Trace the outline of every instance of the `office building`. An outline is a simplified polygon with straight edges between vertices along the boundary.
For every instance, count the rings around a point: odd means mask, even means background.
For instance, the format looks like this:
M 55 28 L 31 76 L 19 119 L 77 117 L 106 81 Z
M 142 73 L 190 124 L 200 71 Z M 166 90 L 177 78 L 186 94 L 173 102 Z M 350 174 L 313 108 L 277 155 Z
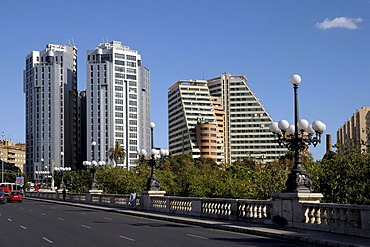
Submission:
M 361 148 L 362 151 L 366 151 L 369 144 L 370 116 L 370 107 L 362 107 L 355 112 L 352 117 L 347 120 L 344 125 L 339 128 L 337 132 L 337 145 L 344 149 L 347 148 Z
M 24 88 L 26 108 L 26 172 L 30 180 L 35 180 L 36 176 L 35 171 L 45 170 L 45 165 L 51 173 L 55 166 L 61 167 L 68 166 L 75 168 L 76 162 L 77 128 L 77 49 L 75 46 L 71 46 L 48 44 L 44 50 L 40 51 L 33 51 L 26 56 L 26 67 L 24 71 Z
M 137 150 L 143 148 L 150 152 L 150 75 L 149 70 L 142 66 L 141 56 L 137 51 L 133 50 L 117 41 L 107 43 L 102 43 L 94 50 L 87 51 L 87 77 L 86 100 L 87 160 L 104 161 L 111 164 L 114 162 L 109 159 L 109 149 L 113 147 L 118 143 L 126 151 L 126 157 L 124 161 L 120 161 L 117 165 L 129 168 L 135 166 L 135 161 L 137 158 Z M 90 144 L 96 143 L 95 147 Z
M 206 80 L 187 80 L 179 81 L 169 88 L 168 96 L 169 136 L 169 145 L 170 153 L 174 155 L 186 153 L 191 153 L 194 158 L 203 157 L 211 157 L 219 163 L 224 162 L 230 164 L 239 159 L 253 158 L 261 162 L 271 162 L 287 152 L 286 148 L 280 146 L 274 142 L 274 138 L 268 127 L 272 119 L 254 93 L 247 84 L 247 79 L 243 76 L 235 76 L 225 73 L 219 77 Z

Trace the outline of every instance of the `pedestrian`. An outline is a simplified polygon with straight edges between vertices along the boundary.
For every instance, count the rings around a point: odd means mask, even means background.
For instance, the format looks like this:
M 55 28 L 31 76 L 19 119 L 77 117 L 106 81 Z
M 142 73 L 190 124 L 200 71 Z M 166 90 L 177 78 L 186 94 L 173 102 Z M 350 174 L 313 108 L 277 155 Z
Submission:
M 130 208 L 134 210 L 135 208 L 136 210 L 136 192 L 134 191 L 132 191 L 130 195 L 129 201 L 130 203 Z
M 65 203 L 66 197 L 66 191 L 64 188 L 62 192 L 63 196 L 63 200 Z

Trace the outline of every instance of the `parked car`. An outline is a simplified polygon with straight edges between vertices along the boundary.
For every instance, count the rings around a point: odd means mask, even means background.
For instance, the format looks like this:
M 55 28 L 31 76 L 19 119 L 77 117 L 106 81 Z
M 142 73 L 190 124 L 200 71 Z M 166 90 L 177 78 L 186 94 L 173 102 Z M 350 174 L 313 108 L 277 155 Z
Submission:
M 23 198 L 22 193 L 19 191 L 11 191 L 7 199 L 8 202 L 16 201 L 18 202 L 22 202 Z
M 3 189 L 0 189 L 0 203 L 2 204 L 6 203 L 5 194 Z

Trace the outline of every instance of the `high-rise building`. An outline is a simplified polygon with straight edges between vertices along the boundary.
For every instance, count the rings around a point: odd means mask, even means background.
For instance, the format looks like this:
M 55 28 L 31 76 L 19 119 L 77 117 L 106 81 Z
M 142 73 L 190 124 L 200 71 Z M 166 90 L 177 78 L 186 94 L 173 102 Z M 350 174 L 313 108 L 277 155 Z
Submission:
M 109 159 L 109 149 L 115 146 L 117 143 L 123 147 L 126 153 L 126 159 L 117 164 L 129 168 L 135 166 L 135 161 L 137 158 L 137 150 L 142 149 L 146 149 L 149 153 L 150 145 L 150 77 L 149 70 L 142 66 L 141 56 L 137 51 L 133 50 L 117 41 L 107 43 L 102 43 L 94 50 L 87 51 L 87 78 L 86 99 L 87 105 L 86 119 L 87 125 L 87 158 L 112 163 Z M 89 145 L 94 142 L 96 146 Z
M 210 157 L 219 162 L 231 163 L 239 159 L 253 158 L 262 162 L 271 162 L 288 151 L 274 142 L 274 137 L 268 129 L 272 119 L 247 84 L 247 79 L 243 76 L 234 76 L 226 73 L 218 77 L 206 81 L 200 80 L 179 81 L 169 88 L 168 97 L 169 135 L 169 145 L 170 153 L 174 155 L 186 153 L 191 153 L 194 158 L 201 157 Z
M 26 56 L 26 67 L 24 71 L 24 88 L 26 108 L 26 173 L 31 180 L 37 179 L 35 171 L 45 170 L 45 165 L 51 173 L 55 166 L 61 167 L 68 166 L 75 168 L 76 163 L 77 129 L 77 47 L 71 46 L 48 44 L 44 50 L 40 51 L 33 51 Z
M 361 148 L 362 151 L 366 151 L 367 147 L 370 143 L 370 132 L 369 134 L 370 126 L 370 107 L 362 107 L 355 112 L 352 117 L 345 122 L 345 124 L 340 127 L 337 132 L 337 145 L 343 148 Z

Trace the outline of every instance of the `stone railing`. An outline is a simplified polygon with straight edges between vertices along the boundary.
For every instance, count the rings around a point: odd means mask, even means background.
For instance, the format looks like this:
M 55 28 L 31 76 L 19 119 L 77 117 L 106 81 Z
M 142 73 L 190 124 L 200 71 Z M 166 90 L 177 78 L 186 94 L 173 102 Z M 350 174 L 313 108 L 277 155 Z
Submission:
M 178 197 L 168 196 L 152 196 L 150 200 L 149 210 L 159 212 L 192 216 L 230 220 L 249 221 L 272 224 L 272 211 L 273 201 L 242 200 L 240 199 L 223 199 L 201 198 Z M 130 208 L 129 195 L 94 194 L 70 193 L 66 193 L 66 201 L 71 202 L 81 203 L 122 208 Z M 62 200 L 62 195 L 57 193 L 49 192 L 26 192 L 26 196 L 31 197 L 35 197 L 53 200 Z M 138 195 L 136 199 L 136 206 L 138 210 L 143 210 L 141 203 L 142 196 Z
M 303 228 L 323 231 L 327 231 L 344 234 L 357 236 L 370 237 L 370 206 L 348 205 L 340 204 L 318 203 L 303 203 L 303 209 L 305 216 L 305 221 L 303 225 Z
M 326 231 L 350 235 L 368 237 L 370 236 L 370 206 L 365 206 L 321 203 L 315 202 L 310 202 L 309 196 L 303 197 L 304 201 L 300 201 L 290 195 L 286 198 L 280 195 L 280 201 L 276 197 L 272 201 L 232 199 L 200 198 L 165 196 L 151 196 L 145 197 L 144 194 L 139 194 L 136 199 L 136 210 L 151 211 L 181 215 L 228 220 L 268 224 L 274 224 L 273 220 L 273 216 L 279 216 L 280 220 L 283 219 L 282 225 L 306 229 L 321 231 Z M 66 193 L 66 201 L 71 202 L 128 209 L 130 208 L 129 195 L 93 194 Z M 62 195 L 57 193 L 49 192 L 26 192 L 26 196 L 41 198 L 52 200 L 62 200 Z

